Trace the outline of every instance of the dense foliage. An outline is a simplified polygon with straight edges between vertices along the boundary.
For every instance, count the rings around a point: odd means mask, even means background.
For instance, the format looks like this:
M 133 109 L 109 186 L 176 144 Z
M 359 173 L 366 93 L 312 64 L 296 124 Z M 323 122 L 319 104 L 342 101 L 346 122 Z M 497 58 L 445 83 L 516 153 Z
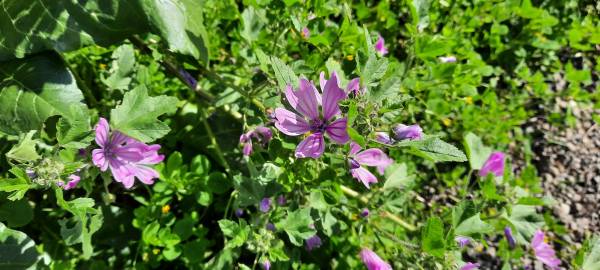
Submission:
M 83 1 L 3 0 L 0 15 L 0 269 L 106 269 L 364 269 L 519 269 L 535 267 L 600 270 L 600 238 L 590 232 L 581 244 L 565 240 L 566 228 L 548 211 L 554 200 L 545 194 L 532 157 L 531 138 L 521 128 L 530 116 L 543 116 L 553 124 L 569 128 L 575 116 L 550 110 L 555 99 L 572 100 L 600 108 L 598 77 L 600 70 L 600 6 L 593 1 L 524 0 L 356 1 L 330 0 L 89 0 Z

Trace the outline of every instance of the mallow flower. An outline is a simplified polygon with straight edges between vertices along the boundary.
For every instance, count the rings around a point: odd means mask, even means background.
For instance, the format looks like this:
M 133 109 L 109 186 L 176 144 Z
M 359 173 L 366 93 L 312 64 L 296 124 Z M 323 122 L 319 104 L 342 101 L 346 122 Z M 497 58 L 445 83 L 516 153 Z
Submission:
M 504 230 L 504 233 L 510 248 L 515 248 L 516 244 L 515 240 L 513 236 L 512 231 L 510 226 L 506 226 Z
M 364 88 L 360 89 L 360 78 L 357 77 L 349 81 L 348 84 L 345 89 L 346 95 L 353 94 L 356 96 L 364 93 L 365 89 Z M 320 76 L 320 87 L 322 92 L 326 91 L 325 90 L 326 83 L 328 82 L 325 77 L 325 73 L 321 71 Z M 337 86 L 341 88 L 340 83 L 341 85 L 339 77 L 335 71 L 333 71 L 330 78 L 335 78 L 336 80 Z
M 392 267 L 386 262 L 379 257 L 376 253 L 369 249 L 365 248 L 363 248 L 359 254 L 362 261 L 367 268 L 369 270 L 392 270 Z
M 264 213 L 268 212 L 270 210 L 271 204 L 271 198 L 266 197 L 264 198 L 263 198 L 259 204 L 259 210 Z
M 269 260 L 265 259 L 261 264 L 263 270 L 269 270 L 271 268 L 271 264 Z
M 319 236 L 315 234 L 315 235 L 307 239 L 306 238 L 305 246 L 307 251 L 311 251 L 316 248 L 318 248 L 322 245 L 322 241 Z
M 395 140 L 390 137 L 387 132 L 376 132 L 375 135 L 375 140 L 381 143 L 390 145 L 395 143 Z
M 463 236 L 457 236 L 456 235 L 455 240 L 461 249 L 470 243 L 470 238 Z
M 310 36 L 310 30 L 306 27 L 305 26 L 302 30 L 301 34 L 303 38 L 308 39 Z
M 445 63 L 453 63 L 457 61 L 455 60 L 457 60 L 455 56 L 441 56 L 443 57 L 439 57 L 440 62 Z
M 398 140 L 418 140 L 422 139 L 423 133 L 423 132 L 420 126 L 416 124 L 414 125 L 410 125 L 410 126 L 402 124 L 399 124 L 392 128 L 393 138 L 393 139 Z
M 378 173 L 383 175 L 386 167 L 393 163 L 393 160 L 388 157 L 383 151 L 377 148 L 372 148 L 361 151 L 361 146 L 354 142 L 350 142 L 350 150 L 348 160 L 349 169 L 352 176 L 363 183 L 368 188 L 371 183 L 378 183 L 377 178 L 365 168 L 361 165 L 377 167 Z
M 479 172 L 479 176 L 484 177 L 491 173 L 498 177 L 502 176 L 504 172 L 505 161 L 505 154 L 502 152 L 497 151 L 499 152 L 493 152 L 487 159 L 482 167 Z
M 379 35 L 377 40 L 374 46 L 375 46 L 375 50 L 381 55 L 383 56 L 387 54 L 388 52 L 388 50 L 385 46 L 385 41 L 381 35 Z
M 346 97 L 346 93 L 338 87 L 336 75 L 332 74 L 331 78 L 326 82 L 323 91 L 323 96 L 318 92 L 313 83 L 303 78 L 299 79 L 299 89 L 295 92 L 290 85 L 285 89 L 285 96 L 289 104 L 295 112 L 282 108 L 275 109 L 275 127 L 286 135 L 295 136 L 306 134 L 308 136 L 296 147 L 295 156 L 298 158 L 318 158 L 323 154 L 325 147 L 325 142 L 324 138 L 326 134 L 334 143 L 343 144 L 350 140 L 347 131 L 347 117 L 334 119 L 341 114 L 339 107 L 338 102 Z
M 467 263 L 463 265 L 460 269 L 461 270 L 474 270 L 478 269 L 479 265 L 480 267 L 479 263 L 475 263 L 467 262 Z
M 92 150 L 92 160 L 94 165 L 100 168 L 104 173 L 109 168 L 116 182 L 121 182 L 128 189 L 132 187 L 136 178 L 145 184 L 152 184 L 159 176 L 158 172 L 149 166 L 159 163 L 165 158 L 157 153 L 161 146 L 157 144 L 148 145 L 129 137 L 118 131 L 110 132 L 109 124 L 106 119 L 100 118 L 95 130 L 96 132 L 95 141 L 101 148 Z
M 272 138 L 272 131 L 268 128 L 263 126 L 259 126 L 252 130 L 247 132 L 241 135 L 239 140 L 243 147 L 243 155 L 248 156 L 252 154 L 253 148 L 252 140 L 254 139 L 259 142 L 264 148 Z
M 537 230 L 534 235 L 531 241 L 531 246 L 534 252 L 536 258 L 544 264 L 548 266 L 552 269 L 559 269 L 559 266 L 562 262 L 556 257 L 555 252 L 549 244 L 544 241 L 545 236 L 543 231 Z

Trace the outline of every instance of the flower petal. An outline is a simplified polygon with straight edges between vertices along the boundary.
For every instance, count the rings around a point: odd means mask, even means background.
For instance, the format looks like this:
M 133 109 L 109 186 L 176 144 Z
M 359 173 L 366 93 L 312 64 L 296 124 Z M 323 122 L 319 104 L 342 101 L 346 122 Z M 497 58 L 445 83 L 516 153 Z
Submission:
M 291 85 L 287 85 L 285 90 L 284 93 L 286 99 L 290 105 L 294 110 L 297 110 L 298 98 L 295 91 L 294 91 L 292 86 Z
M 159 177 L 159 175 L 157 171 L 149 167 L 143 166 L 131 166 L 135 168 L 133 168 L 129 169 L 134 171 L 135 172 L 135 176 L 143 183 L 149 185 L 154 183 L 154 179 L 160 178 Z
M 373 183 L 377 183 L 378 181 L 376 177 L 370 172 L 366 169 L 362 167 L 359 168 L 350 170 L 352 176 L 360 181 L 368 188 L 370 188 L 369 184 Z
M 337 80 L 337 76 L 334 72 L 327 82 L 323 94 L 323 103 L 322 107 L 324 120 L 327 121 L 331 119 L 334 116 L 340 113 L 338 102 L 346 97 L 346 93 L 340 88 L 339 88 Z
M 356 95 L 360 94 L 361 93 L 360 88 L 360 78 L 353 78 L 348 84 L 346 88 L 346 93 L 353 93 Z
M 108 161 L 107 161 L 105 156 L 104 149 L 94 149 L 92 152 L 92 160 L 94 165 L 100 168 L 101 171 L 106 171 L 109 165 Z
M 326 132 L 333 141 L 340 144 L 345 144 L 350 139 L 347 130 L 347 118 L 340 118 L 342 119 L 338 119 L 330 124 L 326 127 Z
M 352 156 L 356 155 L 362 148 L 360 145 L 353 141 L 351 141 L 350 144 L 350 150 L 349 154 Z
M 97 144 L 98 145 L 103 148 L 106 146 L 109 138 L 109 125 L 106 119 L 101 117 L 98 122 L 95 129 L 96 134 L 95 135 L 95 140 Z
M 301 77 L 299 85 L 299 90 L 295 93 L 298 98 L 298 102 L 296 110 L 308 118 L 312 120 L 319 119 L 319 112 L 318 110 L 320 95 L 318 95 L 317 91 L 313 84 L 307 80 Z
M 381 150 L 377 148 L 371 148 L 366 150 L 365 150 L 357 154 L 356 153 L 355 160 L 357 161 L 363 165 L 370 166 L 383 166 L 388 164 L 389 163 L 389 159 L 385 153 Z
M 293 136 L 297 136 L 305 133 L 309 131 L 310 127 L 306 121 L 300 116 L 288 110 L 281 108 L 277 108 L 275 111 L 275 116 L 276 120 L 275 123 L 275 127 L 282 132 L 287 135 Z
M 309 157 L 314 158 L 318 158 L 322 155 L 324 151 L 325 145 L 323 134 L 319 133 L 314 133 L 309 136 L 305 139 L 297 146 L 295 154 L 296 158 L 304 158 Z

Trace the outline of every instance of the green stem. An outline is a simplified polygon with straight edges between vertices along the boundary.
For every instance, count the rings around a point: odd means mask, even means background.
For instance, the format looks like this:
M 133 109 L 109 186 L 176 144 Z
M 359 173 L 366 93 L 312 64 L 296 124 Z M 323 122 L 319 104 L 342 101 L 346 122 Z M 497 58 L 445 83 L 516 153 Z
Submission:
M 210 142 L 221 164 L 225 169 L 226 173 L 230 174 L 230 168 L 219 145 L 209 124 L 207 120 L 206 110 L 201 110 L 202 122 L 206 131 L 206 132 L 209 137 Z
M 416 227 L 403 220 L 399 217 L 387 211 L 383 210 L 381 213 L 383 217 L 385 217 L 398 224 L 410 231 L 415 231 Z M 345 185 L 340 185 L 341 190 L 345 193 L 345 194 L 357 199 L 365 204 L 368 204 L 369 200 L 369 199 L 361 195 L 357 192 L 348 187 L 344 186 Z

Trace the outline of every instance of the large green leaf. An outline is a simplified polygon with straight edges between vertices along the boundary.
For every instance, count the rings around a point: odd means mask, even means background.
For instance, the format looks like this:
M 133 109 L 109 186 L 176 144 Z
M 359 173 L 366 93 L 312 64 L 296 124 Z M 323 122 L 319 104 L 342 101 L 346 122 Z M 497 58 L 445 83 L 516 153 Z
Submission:
M 519 205 L 514 205 L 511 210 L 510 215 L 503 213 L 503 217 L 507 219 L 516 229 L 515 233 L 515 237 L 518 243 L 523 244 L 528 244 L 528 240 L 534 235 L 534 233 L 544 225 L 544 220 L 542 216 L 536 212 L 535 206 Z
M 590 248 L 588 252 L 586 253 L 583 261 L 582 268 L 584 270 L 596 270 L 600 269 L 600 237 L 596 235 L 590 240 L 589 244 Z
M 192 56 L 205 62 L 208 62 L 208 47 L 206 43 L 206 31 L 203 25 L 201 1 L 185 0 L 178 1 L 172 0 L 140 0 L 145 13 L 146 13 L 154 32 L 160 34 L 166 41 L 169 47 L 172 51 Z
M 290 240 L 294 245 L 298 246 L 302 246 L 304 240 L 309 238 L 316 233 L 315 229 L 311 228 L 310 225 L 314 223 L 311 217 L 310 212 L 310 208 L 301 208 L 303 209 L 298 209 L 292 212 L 288 212 L 288 214 L 286 218 L 278 223 L 277 222 L 276 228 L 280 228 L 286 232 Z
M 416 141 L 412 150 L 414 154 L 421 156 L 434 162 L 442 162 L 453 161 L 462 162 L 467 160 L 465 154 L 460 150 L 454 146 L 450 144 L 445 142 L 438 138 L 433 138 L 429 139 L 425 139 L 421 141 Z
M 424 251 L 436 257 L 442 257 L 445 251 L 444 232 L 443 223 L 441 219 L 437 217 L 432 217 L 427 220 L 427 224 L 423 227 L 421 236 L 423 252 Z
M 113 44 L 133 35 L 151 32 L 158 34 L 165 40 L 171 50 L 206 61 L 208 60 L 208 51 L 206 32 L 203 25 L 201 1 L 185 0 L 99 0 L 75 1 L 33 0 L 29 1 L 15 0 L 4 0 L 0 12 L 0 61 L 24 57 L 25 55 L 47 50 L 54 50 L 62 52 L 75 50 L 84 46 L 95 44 L 106 46 Z
M 63 116 L 57 125 L 59 143 L 65 145 L 79 141 L 84 141 L 90 130 L 90 122 L 88 109 L 86 105 L 82 103 L 83 95 L 77 85 L 72 74 L 64 65 L 62 59 L 55 54 L 50 53 L 33 56 L 25 60 L 15 60 L 6 62 L 0 65 L 0 132 L 15 135 L 33 130 L 39 130 L 48 117 L 56 115 Z
M 15 57 L 21 58 L 25 55 L 47 50 L 67 51 L 74 50 L 87 45 L 96 44 L 105 46 L 124 39 L 132 34 L 146 32 L 148 23 L 137 0 L 128 0 L 57 1 L 51 0 L 3 0 L 0 14 L 0 61 L 11 59 Z
M 0 223 L 0 269 L 12 270 L 13 269 L 26 269 L 34 264 L 37 260 L 39 255 L 35 247 L 35 243 L 25 234 L 19 231 L 9 229 L 2 223 Z
M 489 156 L 492 152 L 492 149 L 490 147 L 486 147 L 478 136 L 470 132 L 464 136 L 464 142 L 469 161 L 472 170 L 479 170 L 483 165 Z
M 147 90 L 144 85 L 140 85 L 131 91 L 126 93 L 121 104 L 111 111 L 111 127 L 127 135 L 144 142 L 151 142 L 167 134 L 170 130 L 169 126 L 156 118 L 166 113 L 171 113 L 176 110 L 177 98 L 173 97 L 162 96 L 152 97 L 148 96 Z

